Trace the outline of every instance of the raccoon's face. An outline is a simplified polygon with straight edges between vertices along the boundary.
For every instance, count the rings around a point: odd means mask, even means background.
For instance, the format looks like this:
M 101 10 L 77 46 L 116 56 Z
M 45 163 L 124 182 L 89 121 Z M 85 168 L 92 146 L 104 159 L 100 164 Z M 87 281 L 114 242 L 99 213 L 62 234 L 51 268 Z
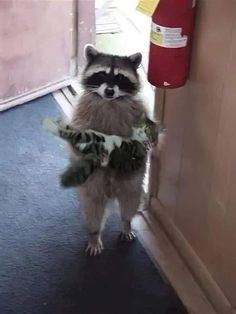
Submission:
M 83 73 L 82 84 L 85 89 L 89 91 L 94 92 L 101 96 L 102 98 L 111 100 L 116 98 L 123 97 L 129 95 L 135 95 L 139 91 L 140 85 L 139 77 L 137 71 L 142 59 L 142 55 L 139 53 L 134 54 L 128 57 L 119 56 L 115 56 L 107 54 L 99 53 L 94 47 L 89 45 L 85 49 L 85 54 L 87 61 L 87 65 Z

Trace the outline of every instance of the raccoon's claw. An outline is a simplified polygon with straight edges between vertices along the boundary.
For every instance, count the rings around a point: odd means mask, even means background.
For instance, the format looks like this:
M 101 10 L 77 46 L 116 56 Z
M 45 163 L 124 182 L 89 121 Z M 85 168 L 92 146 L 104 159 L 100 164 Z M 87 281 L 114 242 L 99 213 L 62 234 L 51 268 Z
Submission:
M 106 167 L 108 165 L 109 161 L 109 156 L 107 154 L 103 154 L 101 160 L 101 167 Z
M 103 249 L 104 249 L 103 244 L 100 240 L 99 242 L 95 244 L 93 243 L 89 243 L 86 249 L 86 253 L 90 256 L 96 256 L 101 254 Z
M 154 142 L 153 142 L 148 141 L 144 143 L 144 145 L 146 152 L 148 152 L 155 146 Z
M 135 240 L 136 238 L 136 237 L 135 233 L 131 231 L 131 232 L 126 233 L 122 232 L 121 233 L 119 237 L 120 241 L 123 242 L 131 242 Z

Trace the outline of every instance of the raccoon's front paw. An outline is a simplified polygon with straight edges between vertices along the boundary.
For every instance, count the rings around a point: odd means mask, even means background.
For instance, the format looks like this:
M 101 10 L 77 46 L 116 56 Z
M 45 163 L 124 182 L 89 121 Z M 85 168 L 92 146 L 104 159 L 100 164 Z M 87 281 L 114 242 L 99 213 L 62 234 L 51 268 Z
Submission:
M 104 249 L 103 243 L 102 243 L 101 239 L 96 240 L 98 241 L 89 241 L 88 245 L 86 249 L 86 253 L 90 256 L 96 256 L 101 254 L 103 249 Z
M 119 236 L 119 240 L 122 242 L 131 242 L 135 240 L 136 238 L 136 236 L 134 232 L 132 231 L 128 232 L 121 232 Z

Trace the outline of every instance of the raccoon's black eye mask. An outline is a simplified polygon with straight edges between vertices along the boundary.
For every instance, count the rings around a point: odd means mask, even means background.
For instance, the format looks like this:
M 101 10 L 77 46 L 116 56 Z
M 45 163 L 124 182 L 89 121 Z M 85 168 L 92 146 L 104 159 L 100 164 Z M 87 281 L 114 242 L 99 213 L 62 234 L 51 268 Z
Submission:
M 135 92 L 137 85 L 129 80 L 130 79 L 125 76 L 126 75 L 120 74 L 115 75 L 110 73 L 108 74 L 104 71 L 96 73 L 95 73 L 91 76 L 85 79 L 84 81 L 84 85 L 89 88 L 96 88 L 100 86 L 105 83 L 109 86 L 113 87 L 113 86 L 117 85 L 118 86 L 120 90 L 130 93 Z
M 117 85 L 121 90 L 131 93 L 135 91 L 137 87 L 137 85 L 129 80 L 128 78 L 121 74 L 119 74 L 115 76 L 115 85 Z
M 84 85 L 88 87 L 98 87 L 103 84 L 106 80 L 106 75 L 105 71 L 103 72 L 95 73 L 91 76 L 87 77 L 84 81 Z

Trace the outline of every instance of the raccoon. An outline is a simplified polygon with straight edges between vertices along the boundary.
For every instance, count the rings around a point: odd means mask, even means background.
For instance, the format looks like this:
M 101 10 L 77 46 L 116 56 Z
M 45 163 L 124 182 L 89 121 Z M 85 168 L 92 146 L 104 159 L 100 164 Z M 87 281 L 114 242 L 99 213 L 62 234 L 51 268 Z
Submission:
M 101 53 L 92 46 L 90 45 L 85 47 L 85 55 L 87 63 L 83 72 L 81 81 L 84 91 L 80 98 L 78 105 L 75 107 L 71 122 L 72 127 L 79 129 L 91 129 L 109 135 L 115 135 L 127 138 L 132 137 L 133 127 L 138 124 L 141 118 L 147 115 L 144 105 L 138 94 L 140 87 L 140 81 L 137 70 L 141 63 L 142 57 L 141 53 L 136 53 L 129 56 L 120 56 Z M 103 249 L 103 245 L 101 235 L 105 219 L 105 209 L 109 199 L 117 199 L 119 204 L 122 223 L 121 239 L 127 241 L 134 240 L 135 236 L 131 228 L 131 221 L 138 209 L 140 204 L 142 192 L 142 185 L 145 172 L 146 158 L 144 158 L 142 164 L 138 169 L 128 173 L 116 170 L 112 166 L 119 162 L 121 158 L 125 158 L 125 152 L 120 153 L 117 151 L 110 156 L 110 164 L 106 167 L 96 169 L 89 177 L 84 184 L 78 187 L 80 196 L 81 203 L 83 207 L 89 233 L 89 239 L 87 248 L 87 252 L 91 255 L 96 255 L 101 253 Z M 72 165 L 78 165 L 80 157 L 71 150 L 71 159 Z

